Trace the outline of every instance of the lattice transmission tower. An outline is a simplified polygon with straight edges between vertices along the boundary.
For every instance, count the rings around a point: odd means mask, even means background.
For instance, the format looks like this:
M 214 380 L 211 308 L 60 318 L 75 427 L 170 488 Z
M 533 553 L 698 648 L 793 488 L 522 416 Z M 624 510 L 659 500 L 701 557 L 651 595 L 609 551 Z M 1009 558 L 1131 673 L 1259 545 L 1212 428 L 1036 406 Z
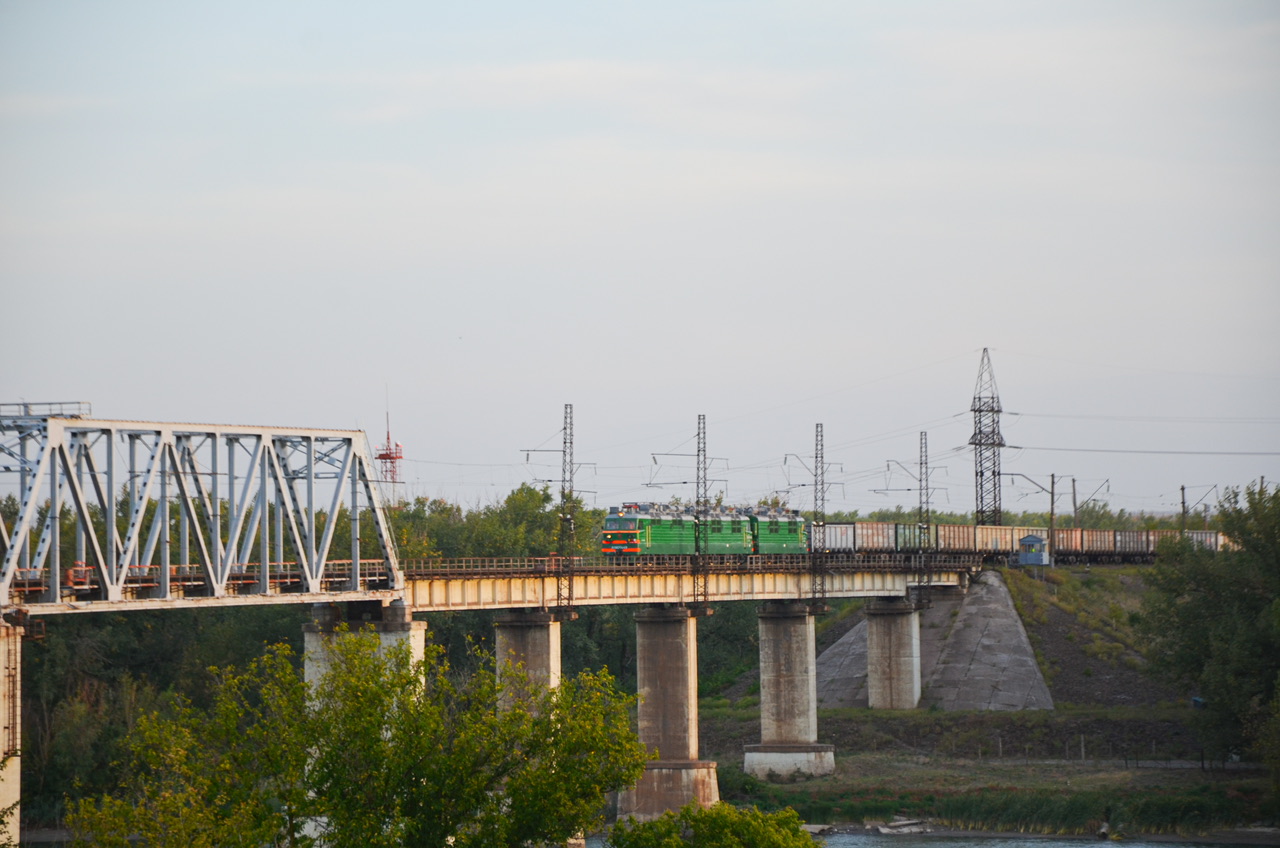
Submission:
M 968 443 L 975 447 L 975 525 L 998 525 L 1002 524 L 1000 449 L 1006 444 L 999 430 L 999 417 L 1002 410 L 988 350 L 984 347 L 971 409 L 974 414 L 974 431 Z

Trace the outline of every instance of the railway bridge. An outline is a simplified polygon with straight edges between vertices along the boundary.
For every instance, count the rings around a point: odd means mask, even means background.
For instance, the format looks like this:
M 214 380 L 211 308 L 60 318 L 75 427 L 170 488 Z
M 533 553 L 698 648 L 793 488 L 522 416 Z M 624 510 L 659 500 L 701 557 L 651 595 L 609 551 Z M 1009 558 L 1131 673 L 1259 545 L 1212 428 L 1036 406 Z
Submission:
M 963 555 L 903 554 L 648 557 L 621 563 L 601 557 L 400 561 L 378 492 L 368 443 L 362 431 L 94 420 L 82 404 L 0 405 L 0 480 L 17 482 L 18 514 L 10 527 L 0 519 L 0 749 L 12 755 L 0 776 L 0 808 L 19 800 L 21 637 L 35 617 L 84 612 L 281 603 L 310 604 L 314 612 L 305 634 L 310 676 L 324 641 L 344 617 L 370 624 L 386 642 L 406 640 L 420 652 L 428 625 L 413 614 L 460 610 L 494 609 L 497 653 L 554 686 L 560 677 L 560 629 L 581 605 L 636 605 L 639 738 L 657 754 L 638 785 L 620 800 L 620 812 L 647 819 L 696 799 L 707 804 L 719 798 L 714 765 L 698 756 L 696 622 L 723 601 L 760 603 L 761 741 L 744 752 L 745 769 L 757 776 L 829 773 L 834 767 L 832 747 L 817 743 L 814 619 L 832 598 L 869 598 L 869 693 L 872 708 L 915 708 L 921 688 L 918 608 L 930 585 L 964 587 L 981 562 Z

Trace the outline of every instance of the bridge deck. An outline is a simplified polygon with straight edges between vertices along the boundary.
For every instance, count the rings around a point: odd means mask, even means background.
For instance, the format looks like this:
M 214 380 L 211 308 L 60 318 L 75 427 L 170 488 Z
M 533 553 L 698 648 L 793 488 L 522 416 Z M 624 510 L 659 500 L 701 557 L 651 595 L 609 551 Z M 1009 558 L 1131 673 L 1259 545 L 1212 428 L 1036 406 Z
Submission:
M 251 562 L 235 568 L 221 596 L 205 596 L 200 565 L 171 565 L 167 597 L 151 597 L 159 585 L 159 566 L 132 566 L 119 600 L 104 600 L 95 569 L 68 568 L 56 601 L 45 600 L 51 596 L 43 573 L 19 574 L 12 587 L 15 605 L 34 615 L 105 610 L 403 599 L 414 611 L 555 607 L 567 580 L 574 605 L 591 605 L 694 602 L 694 567 L 705 569 L 708 601 L 812 600 L 814 565 L 806 554 L 767 556 L 714 556 L 701 563 L 689 556 L 646 557 L 619 561 L 612 558 L 491 558 L 435 559 L 401 562 L 404 589 L 372 585 L 348 592 L 351 561 L 329 562 L 325 575 L 327 592 L 307 592 L 295 563 L 268 563 L 269 591 L 261 591 L 261 565 Z M 933 554 L 828 555 L 819 564 L 827 597 L 856 597 L 904 595 L 909 585 L 954 585 L 980 565 L 978 558 Z

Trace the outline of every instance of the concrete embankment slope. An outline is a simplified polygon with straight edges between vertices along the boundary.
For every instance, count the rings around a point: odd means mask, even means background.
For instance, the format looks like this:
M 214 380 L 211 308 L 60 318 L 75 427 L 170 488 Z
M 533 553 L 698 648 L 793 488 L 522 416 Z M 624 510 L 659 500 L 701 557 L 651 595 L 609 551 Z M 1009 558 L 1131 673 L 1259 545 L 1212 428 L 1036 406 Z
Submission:
M 1053 709 L 1053 704 L 1026 633 L 1008 591 L 997 572 L 982 572 L 973 582 L 968 593 L 935 592 L 931 607 L 920 612 L 922 696 L 920 706 L 956 710 L 994 710 Z M 865 620 L 820 655 L 816 664 L 819 707 L 867 707 L 867 637 Z

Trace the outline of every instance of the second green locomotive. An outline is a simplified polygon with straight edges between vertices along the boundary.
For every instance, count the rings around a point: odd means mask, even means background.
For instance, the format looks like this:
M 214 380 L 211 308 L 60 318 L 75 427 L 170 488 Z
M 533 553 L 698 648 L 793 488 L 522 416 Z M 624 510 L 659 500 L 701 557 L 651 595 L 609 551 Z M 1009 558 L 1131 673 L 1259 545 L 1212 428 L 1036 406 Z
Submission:
M 635 503 L 610 508 L 604 524 L 602 550 L 605 555 L 623 557 L 647 555 L 690 555 L 696 553 L 697 522 L 694 507 L 649 503 Z M 803 554 L 807 550 L 805 521 L 798 511 L 761 507 L 712 507 L 707 514 L 707 554 Z

